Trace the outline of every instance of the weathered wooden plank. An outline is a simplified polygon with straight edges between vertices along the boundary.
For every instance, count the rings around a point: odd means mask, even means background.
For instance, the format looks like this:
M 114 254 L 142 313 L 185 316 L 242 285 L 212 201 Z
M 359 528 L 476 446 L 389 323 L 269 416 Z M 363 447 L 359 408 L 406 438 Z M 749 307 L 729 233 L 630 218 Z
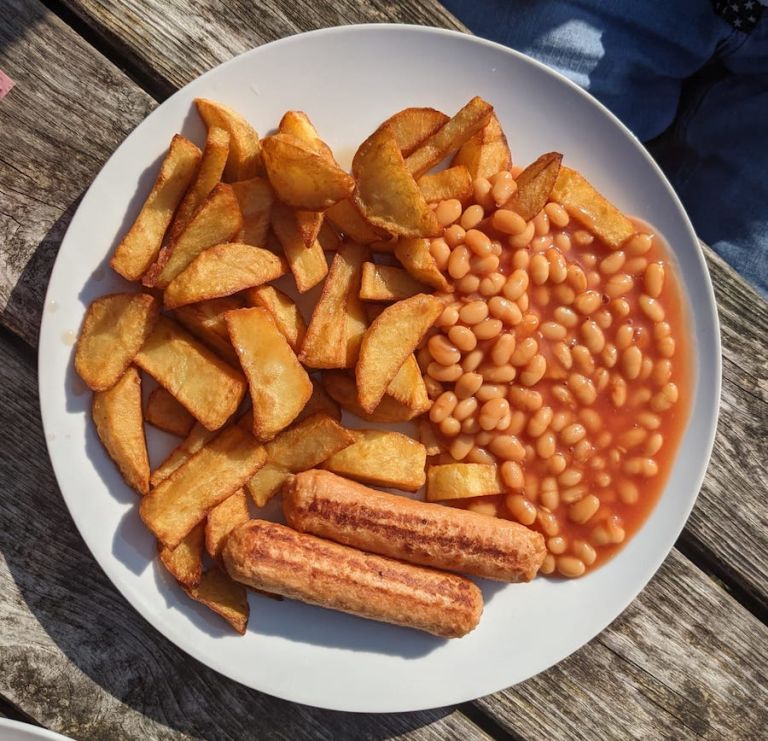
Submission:
M 52 265 L 61 240 L 81 194 L 120 141 L 148 114 L 155 104 L 152 99 L 36 0 L 4 0 L 0 17 L 0 68 L 17 83 L 0 105 L 0 308 L 3 324 L 32 344 L 36 343 L 43 301 Z
M 8 422 L 0 426 L 0 479 L 3 483 L 0 517 L 0 695 L 42 724 L 76 738 L 205 738 L 314 739 L 402 737 L 429 741 L 490 738 L 458 710 L 446 709 L 417 713 L 378 715 L 351 714 L 323 711 L 278 700 L 223 678 L 182 653 L 134 613 L 104 575 L 77 534 L 58 491 L 48 460 L 39 418 L 34 361 L 31 351 L 25 356 L 0 333 L 0 405 Z

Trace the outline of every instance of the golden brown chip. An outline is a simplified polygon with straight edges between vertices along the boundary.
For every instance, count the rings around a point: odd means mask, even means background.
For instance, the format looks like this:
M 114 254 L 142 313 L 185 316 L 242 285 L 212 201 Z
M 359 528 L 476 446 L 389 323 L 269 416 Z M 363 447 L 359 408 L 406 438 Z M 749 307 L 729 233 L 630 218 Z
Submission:
M 230 341 L 224 318 L 226 312 L 242 307 L 242 301 L 237 297 L 230 296 L 203 301 L 178 308 L 174 311 L 175 318 L 188 330 L 212 349 L 219 356 L 235 367 L 239 367 L 239 361 Z
M 143 277 L 144 285 L 163 289 L 201 253 L 209 247 L 229 241 L 242 228 L 243 220 L 237 199 L 231 186 L 221 183 L 214 188 L 175 241 L 165 245 L 158 256 L 156 261 Z
M 278 129 L 280 133 L 291 135 L 301 140 L 318 153 L 335 162 L 332 151 L 325 142 L 321 139 L 306 113 L 302 111 L 287 111 L 280 121 Z
M 400 268 L 392 266 L 375 264 L 370 262 L 365 262 L 362 267 L 362 279 L 359 294 L 360 299 L 368 301 L 395 301 L 410 297 L 427 290 L 424 284 L 417 281 L 407 272 Z
M 208 430 L 199 423 L 195 423 L 187 436 L 150 475 L 150 483 L 152 487 L 156 487 L 209 442 L 218 432 Z
M 231 182 L 246 180 L 262 173 L 261 148 L 258 135 L 251 125 L 239 114 L 229 107 L 214 101 L 199 98 L 194 100 L 199 114 L 209 129 L 214 126 L 226 129 L 230 135 L 230 149 L 224 173 L 224 181 Z
M 354 443 L 334 454 L 321 467 L 339 475 L 366 483 L 412 491 L 418 490 L 425 482 L 426 451 L 423 445 L 403 434 L 392 431 L 370 430 L 353 430 Z
M 325 209 L 337 202 L 350 196 L 354 188 L 354 181 L 349 174 L 343 171 L 334 160 L 330 160 L 325 154 L 321 154 L 299 138 L 288 134 L 278 133 L 265 139 L 262 143 L 264 165 L 273 188 L 281 201 L 296 208 L 316 211 Z
M 451 165 L 464 165 L 468 170 L 472 179 L 481 178 L 489 178 L 503 170 L 508 170 L 512 163 L 510 151 L 503 131 L 496 116 L 492 115 L 486 125 L 469 139 L 459 150 L 452 160 Z
M 368 251 L 356 244 L 348 242 L 342 245 L 335 255 L 320 298 L 315 306 L 299 355 L 301 362 L 313 368 L 342 368 L 351 366 L 355 362 L 351 355 L 357 348 L 350 348 L 347 331 L 347 317 L 351 306 L 356 316 L 361 315 L 363 311 L 356 311 L 359 307 L 357 296 L 360 286 L 362 264 Z
M 169 283 L 164 293 L 164 304 L 169 309 L 206 300 L 228 296 L 250 287 L 259 286 L 284 274 L 285 270 L 283 262 L 278 256 L 266 249 L 246 244 L 231 242 L 210 247 L 199 255 Z
M 238 489 L 229 497 L 209 511 L 205 524 L 205 549 L 213 559 L 218 559 L 227 537 L 234 528 L 247 521 L 250 517 L 247 502 L 247 497 L 244 489 Z
M 488 123 L 493 112 L 493 108 L 490 104 L 478 97 L 474 97 L 452 118 L 416 149 L 405 161 L 406 167 L 415 177 L 419 177 L 441 162 L 450 152 L 459 148 L 473 135 Z
M 172 548 L 178 545 L 191 529 L 203 520 L 209 511 L 245 484 L 266 461 L 266 453 L 262 445 L 246 430 L 237 425 L 227 427 L 143 498 L 140 505 L 140 515 L 145 524 L 163 544 Z
M 374 132 L 359 148 L 354 156 L 352 168 L 356 183 L 354 203 L 366 220 L 376 228 L 381 229 L 390 234 L 409 237 L 424 236 L 438 236 L 441 232 L 434 211 L 429 207 L 412 175 L 408 171 L 404 159 L 390 130 L 385 127 Z
M 323 212 L 296 210 L 295 215 L 299 233 L 306 248 L 311 248 L 317 240 L 323 221 Z
M 492 464 L 454 463 L 429 466 L 427 472 L 427 488 L 426 497 L 427 501 L 439 501 L 484 496 L 501 493 L 503 489 L 496 466 Z
M 103 296 L 93 301 L 86 312 L 75 352 L 75 369 L 86 384 L 93 390 L 107 390 L 115 384 L 130 364 L 154 328 L 159 316 L 159 304 L 153 297 L 146 294 L 121 293 Z
M 149 491 L 149 464 L 141 408 L 141 383 L 138 371 L 133 367 L 129 367 L 118 381 L 111 389 L 96 392 L 93 397 L 92 408 L 92 415 L 98 435 L 107 452 L 117 465 L 126 483 L 142 495 Z
M 198 585 L 191 588 L 185 588 L 188 596 L 204 605 L 222 617 L 241 635 L 245 635 L 249 613 L 249 609 L 246 588 L 233 580 L 219 567 L 212 566 L 202 577 Z
M 293 422 L 310 398 L 313 388 L 309 377 L 267 310 L 259 307 L 237 309 L 226 314 L 226 321 L 231 340 L 238 354 L 242 368 L 248 378 L 253 406 L 253 432 L 259 438 L 267 441 Z
M 277 327 L 283 334 L 291 347 L 295 352 L 300 347 L 306 332 L 306 324 L 294 301 L 287 295 L 270 285 L 263 285 L 246 291 L 246 300 L 250 306 L 259 306 L 269 311 Z
M 191 414 L 163 387 L 158 387 L 152 391 L 147 401 L 145 416 L 146 422 L 156 427 L 179 437 L 184 437 L 188 435 L 194 425 L 195 421 Z
M 344 235 L 351 240 L 359 244 L 364 245 L 381 239 L 387 233 L 376 229 L 366 221 L 351 199 L 345 199 L 335 204 L 325 211 L 325 219 Z
M 384 395 L 388 386 L 408 357 L 412 353 L 444 308 L 443 303 L 433 295 L 419 294 L 389 306 L 371 325 L 364 336 L 355 372 L 358 388 L 358 399 L 361 407 L 370 414 L 376 409 Z
M 110 262 L 112 268 L 128 280 L 138 280 L 157 257 L 163 242 L 164 235 L 182 198 L 196 174 L 201 157 L 201 153 L 198 147 L 180 135 L 175 135 L 152 189 L 136 219 L 118 246 Z
M 413 354 L 408 357 L 387 387 L 387 394 L 399 402 L 406 405 L 416 413 L 422 413 L 430 409 L 431 403 L 422 374 L 415 356 Z
M 433 174 L 422 175 L 417 181 L 420 189 L 425 199 L 429 204 L 449 199 L 456 199 L 465 204 L 472 197 L 473 193 L 472 179 L 467 168 L 462 165 L 457 165 Z
M 449 116 L 433 108 L 420 108 L 412 107 L 401 110 L 382 123 L 379 128 L 386 127 L 390 129 L 403 156 L 407 157 L 425 141 L 449 121 Z
M 441 451 L 441 447 L 438 440 L 431 422 L 427 417 L 422 417 L 418 422 L 418 436 L 419 440 L 425 448 L 428 457 L 440 455 Z
M 401 239 L 396 242 L 394 248 L 394 254 L 403 266 L 416 280 L 441 291 L 448 291 L 448 283 L 445 277 L 438 267 L 436 262 L 430 251 L 429 240 L 418 238 Z
M 517 190 L 514 196 L 505 204 L 505 208 L 513 210 L 527 220 L 533 219 L 546 204 L 551 195 L 560 170 L 562 155 L 556 152 L 551 152 L 541 156 L 521 172 L 516 179 Z
M 159 558 L 164 566 L 180 584 L 189 587 L 193 587 L 199 584 L 202 575 L 203 559 L 203 524 L 201 523 L 192 529 L 174 549 L 158 543 Z
M 597 191 L 581 174 L 569 168 L 562 167 L 551 195 L 551 199 L 561 204 L 571 216 L 613 249 L 618 248 L 626 239 L 634 234 L 636 230 L 631 221 Z
M 309 249 L 305 245 L 297 219 L 295 210 L 276 201 L 273 207 L 272 214 L 272 228 L 282 247 L 290 269 L 294 277 L 298 291 L 303 293 L 319 283 L 328 274 L 328 268 L 325 256 L 320 245 L 317 241 Z
M 317 240 L 324 251 L 336 251 L 340 245 L 341 239 L 335 228 L 324 218 L 317 236 Z
M 388 395 L 384 396 L 379 404 L 373 412 L 369 413 L 362 409 L 358 401 L 358 392 L 356 384 L 353 378 L 341 372 L 325 372 L 323 376 L 323 383 L 328 394 L 345 409 L 361 419 L 369 422 L 394 423 L 408 421 L 414 418 L 418 413 Z
M 248 180 L 232 183 L 232 188 L 239 205 L 242 216 L 242 226 L 235 236 L 234 241 L 262 247 L 266 246 L 267 235 L 269 230 L 271 210 L 274 198 L 271 186 L 266 178 L 256 177 Z
M 170 319 L 161 317 L 152 333 L 136 356 L 135 363 L 164 387 L 199 421 L 209 429 L 219 429 L 236 410 L 245 394 L 246 384 L 242 374 L 219 358 Z

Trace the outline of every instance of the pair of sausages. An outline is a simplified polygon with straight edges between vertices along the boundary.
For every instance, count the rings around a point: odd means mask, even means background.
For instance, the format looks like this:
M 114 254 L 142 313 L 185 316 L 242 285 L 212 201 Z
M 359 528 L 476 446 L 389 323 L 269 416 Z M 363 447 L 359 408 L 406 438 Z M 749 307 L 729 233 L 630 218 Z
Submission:
M 535 576 L 546 554 L 543 536 L 516 523 L 380 492 L 322 470 L 312 470 L 297 474 L 283 489 L 285 515 L 291 528 L 257 519 L 244 524 L 230 534 L 222 555 L 230 575 L 236 580 L 265 591 L 381 621 L 417 628 L 444 637 L 461 637 L 478 625 L 483 605 L 480 589 L 466 578 L 434 569 L 461 571 L 480 577 L 512 582 L 527 581 Z

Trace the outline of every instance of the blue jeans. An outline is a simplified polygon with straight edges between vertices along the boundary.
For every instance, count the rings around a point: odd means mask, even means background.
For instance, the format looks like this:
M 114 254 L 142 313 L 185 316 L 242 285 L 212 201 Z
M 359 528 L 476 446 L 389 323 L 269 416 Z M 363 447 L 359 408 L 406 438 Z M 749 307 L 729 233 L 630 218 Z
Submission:
M 680 196 L 699 235 L 768 299 L 768 6 L 750 34 L 741 33 L 716 14 L 709 0 L 443 0 L 444 5 L 476 34 L 512 47 L 549 65 L 589 91 L 615 113 L 642 141 L 649 142 L 665 132 L 662 138 L 648 145 Z M 712 68 L 716 62 L 717 70 L 713 75 L 697 75 L 703 67 Z

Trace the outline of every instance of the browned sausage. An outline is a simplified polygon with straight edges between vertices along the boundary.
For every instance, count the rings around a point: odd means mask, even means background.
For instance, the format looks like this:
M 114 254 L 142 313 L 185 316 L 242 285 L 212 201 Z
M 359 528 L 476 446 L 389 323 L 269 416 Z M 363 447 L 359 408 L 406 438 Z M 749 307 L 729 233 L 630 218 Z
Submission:
M 284 488 L 284 510 L 288 523 L 299 531 L 308 532 L 375 553 L 435 568 L 460 571 L 481 577 L 509 582 L 528 581 L 536 575 L 546 555 L 544 536 L 519 524 L 441 505 L 421 502 L 371 489 L 323 470 L 312 470 L 297 474 Z
M 310 535 L 299 533 L 285 526 L 261 520 L 252 520 L 231 531 L 222 553 L 227 571 L 233 579 L 250 586 L 313 604 L 376 620 L 419 629 L 446 638 L 461 637 L 477 627 L 483 608 L 482 595 L 477 586 L 463 577 L 416 566 L 364 552 Z

